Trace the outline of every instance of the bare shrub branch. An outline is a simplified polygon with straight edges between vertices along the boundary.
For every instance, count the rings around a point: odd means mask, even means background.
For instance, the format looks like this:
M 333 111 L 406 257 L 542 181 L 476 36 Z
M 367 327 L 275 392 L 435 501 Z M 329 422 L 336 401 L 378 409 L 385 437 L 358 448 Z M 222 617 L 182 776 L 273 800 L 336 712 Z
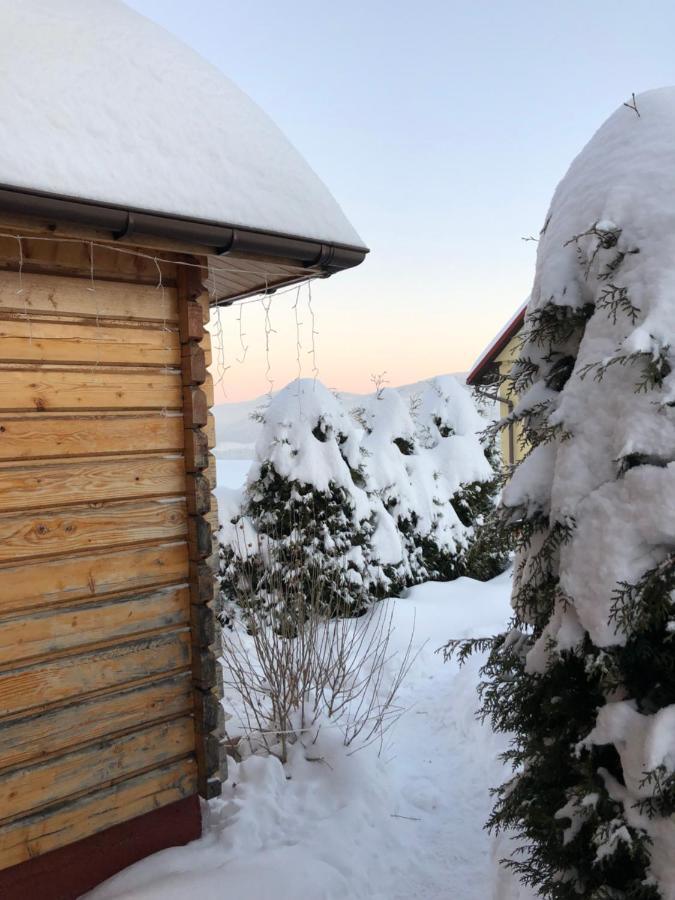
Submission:
M 293 554 L 293 544 L 284 545 L 284 566 L 276 565 L 274 541 L 259 536 L 257 546 L 242 542 L 238 552 L 246 573 L 235 584 L 222 637 L 224 682 L 237 698 L 239 725 L 252 750 L 262 749 L 286 762 L 290 746 L 308 735 L 315 740 L 321 727 L 337 727 L 342 733 L 345 745 L 354 752 L 382 739 L 405 710 L 397 702 L 398 692 L 417 655 L 413 647 L 414 625 L 406 647 L 398 654 L 392 646 L 394 604 L 378 602 L 357 618 L 332 618 L 324 592 L 329 589 L 317 568 L 312 571 L 300 547 L 296 547 L 296 565 L 288 566 L 289 553 Z M 265 605 L 254 591 L 261 565 L 265 570 L 265 580 L 274 605 Z

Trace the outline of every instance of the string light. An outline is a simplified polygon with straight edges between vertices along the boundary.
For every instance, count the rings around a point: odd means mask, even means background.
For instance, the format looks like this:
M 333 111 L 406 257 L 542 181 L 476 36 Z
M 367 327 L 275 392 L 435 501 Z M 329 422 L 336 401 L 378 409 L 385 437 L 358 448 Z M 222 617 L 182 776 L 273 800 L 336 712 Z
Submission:
M 90 240 L 89 245 L 90 275 L 90 286 L 86 289 L 93 294 L 95 309 L 96 337 L 94 341 L 96 349 L 96 358 L 94 366 L 92 369 L 92 375 L 95 375 L 100 365 L 100 358 L 101 354 L 100 347 L 100 323 L 98 297 L 95 286 L 94 275 L 94 244 Z
M 122 254 L 173 265 L 180 265 L 190 268 L 203 268 L 202 264 L 168 258 L 122 246 L 93 241 L 82 238 L 72 238 L 60 236 L 20 235 L 0 231 L 0 238 L 13 238 L 20 242 L 25 239 L 35 242 L 68 243 L 88 244 L 93 247 L 115 253 Z M 238 267 L 229 261 L 221 267 L 213 257 L 209 257 L 209 268 L 216 273 L 222 273 L 225 277 L 229 274 L 237 274 L 250 275 L 255 274 L 255 269 Z M 266 268 L 266 281 L 271 276 L 287 277 L 297 275 L 297 267 L 279 265 L 278 268 Z
M 277 332 L 272 328 L 270 314 L 270 309 L 272 301 L 272 297 L 266 294 L 261 300 L 265 315 L 264 325 L 265 329 L 265 340 L 266 376 L 269 386 L 269 396 L 271 397 L 273 392 L 274 382 L 271 376 L 270 341 L 270 335 Z
M 302 378 L 302 352 L 303 348 L 300 315 L 301 284 L 307 283 L 311 345 L 308 352 L 312 360 L 312 371 L 315 383 L 319 373 L 316 350 L 316 320 L 312 300 L 311 282 L 315 276 L 305 277 L 298 275 L 298 266 L 267 267 L 263 273 L 257 272 L 265 279 L 265 288 L 255 295 L 237 300 L 219 300 L 217 296 L 217 277 L 221 276 L 226 280 L 228 275 L 241 274 L 250 276 L 256 273 L 255 268 L 232 265 L 230 260 L 221 266 L 213 257 L 209 257 L 211 306 L 215 309 L 217 327 L 215 337 L 218 344 L 216 365 L 217 385 L 221 385 L 225 374 L 232 366 L 226 364 L 221 307 L 239 307 L 237 319 L 241 354 L 236 361 L 244 365 L 249 350 L 243 319 L 243 307 L 253 303 L 261 305 L 264 310 L 266 377 L 271 395 L 274 384 L 271 374 L 271 348 L 270 335 L 278 333 L 272 326 L 270 313 L 272 301 L 292 291 L 296 295 L 293 305 L 296 333 L 297 380 Z M 96 327 L 100 328 L 100 312 L 95 281 L 95 248 L 151 261 L 157 270 L 157 290 L 161 291 L 162 327 L 165 337 L 163 349 L 168 352 L 172 349 L 168 334 L 176 330 L 168 326 L 166 289 L 161 263 L 203 270 L 203 264 L 173 259 L 131 248 L 80 238 L 56 236 L 22 235 L 0 231 L 0 238 L 14 239 L 18 245 L 18 295 L 24 294 L 23 273 L 25 262 L 23 241 L 89 245 L 89 285 L 86 289 L 94 295 Z M 24 314 L 28 327 L 29 343 L 33 343 L 32 324 L 27 295 L 24 299 Z M 277 277 L 296 282 L 278 288 L 270 287 L 269 280 Z M 101 365 L 99 344 L 103 340 L 96 336 L 97 354 L 94 370 Z M 168 354 L 165 363 L 165 373 L 171 373 Z
M 312 361 L 312 368 L 314 383 L 315 387 L 318 377 L 319 371 L 317 363 L 316 352 L 316 336 L 318 336 L 315 326 L 315 315 L 312 302 L 311 280 L 307 282 L 308 293 L 308 307 L 310 315 L 311 341 L 311 347 L 309 351 Z
M 248 349 L 248 345 L 245 344 L 244 339 L 246 333 L 243 330 L 243 309 L 246 304 L 238 304 L 239 308 L 238 324 L 239 330 L 239 339 L 242 352 L 242 357 L 237 359 L 237 363 L 243 364 L 245 361 Z
M 19 267 L 18 271 L 19 279 L 19 287 L 15 294 L 19 295 L 24 294 L 23 283 L 23 266 L 24 262 L 22 237 L 17 235 L 15 237 L 17 241 L 19 249 Z M 32 346 L 32 322 L 30 316 L 28 305 L 28 300 L 27 296 L 24 296 L 24 313 L 28 326 L 29 346 Z

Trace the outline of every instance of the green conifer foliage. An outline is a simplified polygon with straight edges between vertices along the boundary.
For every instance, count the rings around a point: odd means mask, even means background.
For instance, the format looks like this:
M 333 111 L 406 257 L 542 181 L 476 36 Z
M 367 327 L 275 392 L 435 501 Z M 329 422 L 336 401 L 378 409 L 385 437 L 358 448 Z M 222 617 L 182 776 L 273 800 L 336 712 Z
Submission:
M 501 459 L 494 439 L 486 436 L 484 453 L 493 470 L 493 476 L 486 480 L 478 480 L 461 485 L 451 502 L 461 522 L 472 529 L 463 554 L 462 567 L 462 574 L 480 581 L 487 581 L 505 571 L 509 564 L 510 556 L 510 543 L 508 530 L 503 527 L 496 509 L 497 501 L 503 480 Z
M 493 523 L 495 504 L 500 485 L 499 466 L 494 437 L 488 436 L 481 442 L 477 434 L 486 426 L 469 394 L 453 377 L 443 376 L 432 381 L 421 399 L 419 414 L 419 442 L 429 454 L 435 477 L 429 492 L 432 499 L 431 527 L 418 538 L 422 559 L 431 578 L 448 581 L 464 574 L 483 581 L 503 572 L 509 562 L 503 529 Z
M 487 641 L 449 642 L 446 651 L 462 658 L 475 650 L 488 651 L 480 688 L 483 716 L 512 740 L 505 758 L 513 764 L 513 777 L 497 789 L 489 827 L 514 834 L 520 850 L 506 863 L 541 896 L 558 900 L 667 900 L 675 888 L 671 859 L 675 851 L 675 411 L 673 294 L 674 258 L 668 247 L 675 245 L 675 208 L 660 190 L 649 192 L 657 170 L 672 180 L 675 152 L 671 137 L 675 128 L 675 91 L 638 97 L 641 116 L 619 109 L 577 159 L 557 191 L 540 240 L 537 268 L 520 354 L 507 380 L 523 395 L 506 422 L 519 420 L 530 449 L 504 490 L 499 516 L 517 548 L 512 600 L 515 614 L 508 630 Z
M 321 384 L 307 380 L 291 384 L 276 397 L 264 414 L 264 428 L 259 444 L 259 459 L 245 490 L 243 504 L 231 524 L 229 539 L 221 545 L 221 583 L 225 598 L 250 596 L 250 602 L 267 609 L 280 628 L 286 620 L 297 620 L 285 607 L 287 600 L 284 583 L 294 583 L 294 596 L 319 596 L 329 615 L 356 615 L 385 591 L 386 577 L 374 554 L 372 541 L 375 525 L 374 511 L 363 488 L 363 471 L 357 437 L 338 401 Z

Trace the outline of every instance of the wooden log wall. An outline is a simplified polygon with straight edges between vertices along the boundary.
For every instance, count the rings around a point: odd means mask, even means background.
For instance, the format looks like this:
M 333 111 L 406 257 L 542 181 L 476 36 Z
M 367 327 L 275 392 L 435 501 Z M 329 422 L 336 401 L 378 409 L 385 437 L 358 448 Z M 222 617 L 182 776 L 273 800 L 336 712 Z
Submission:
M 218 792 L 225 762 L 217 732 L 222 726 L 217 674 L 212 529 L 216 516 L 210 502 L 214 468 L 208 450 L 214 427 L 208 410 L 213 401 L 208 363 L 207 302 L 201 290 L 201 270 L 172 262 L 158 265 L 150 258 L 72 243 L 0 238 L 0 869 L 9 867 L 200 791 L 205 798 Z

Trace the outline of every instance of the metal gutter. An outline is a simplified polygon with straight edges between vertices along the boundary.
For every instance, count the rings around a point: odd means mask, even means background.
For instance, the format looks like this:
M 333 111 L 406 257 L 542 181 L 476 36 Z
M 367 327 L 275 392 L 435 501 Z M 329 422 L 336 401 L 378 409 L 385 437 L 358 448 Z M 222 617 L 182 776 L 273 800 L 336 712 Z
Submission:
M 109 232 L 114 239 L 152 237 L 203 247 L 206 254 L 221 256 L 234 252 L 290 260 L 328 275 L 360 264 L 369 252 L 367 248 L 328 242 L 245 227 L 127 207 L 7 186 L 0 184 L 0 213 L 37 218 L 50 227 L 62 223 L 93 228 Z

